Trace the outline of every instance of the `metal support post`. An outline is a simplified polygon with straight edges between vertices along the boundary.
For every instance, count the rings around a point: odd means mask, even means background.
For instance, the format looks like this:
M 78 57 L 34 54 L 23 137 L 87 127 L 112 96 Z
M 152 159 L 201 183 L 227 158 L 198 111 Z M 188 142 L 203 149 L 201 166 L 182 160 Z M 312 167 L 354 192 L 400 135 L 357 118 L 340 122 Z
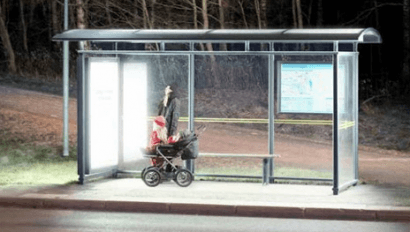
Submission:
M 359 69 L 358 61 L 359 59 L 357 51 L 357 43 L 354 43 L 354 52 L 356 52 L 353 63 L 354 76 L 354 80 L 353 84 L 354 88 L 354 92 L 353 93 L 355 97 L 354 107 L 354 121 L 355 119 L 354 138 L 355 147 L 354 154 L 354 161 L 355 175 L 355 179 L 358 180 L 359 178 L 359 174 L 358 153 L 358 149 L 359 143 L 358 145 L 359 131 L 359 101 L 359 76 L 358 67 Z
M 339 149 L 338 140 L 338 130 L 339 126 L 338 119 L 338 80 L 337 76 L 338 72 L 338 55 L 337 53 L 333 55 L 333 193 L 334 195 L 338 195 L 339 191 L 339 162 L 338 158 L 339 154 L 338 153 Z
M 189 58 L 189 63 L 188 84 L 188 114 L 189 118 L 188 127 L 189 131 L 194 132 L 195 128 L 194 127 L 194 92 L 195 84 L 194 86 L 195 74 L 194 55 L 190 53 Z M 186 160 L 185 163 L 186 168 L 192 172 L 193 174 L 195 171 L 195 164 L 193 160 Z M 193 51 L 194 49 L 193 43 L 190 43 L 190 50 Z
M 69 119 L 68 115 L 69 101 L 69 42 L 64 40 L 63 45 L 63 100 L 63 153 L 63 157 L 68 157 L 69 155 Z M 68 0 L 64 0 L 64 30 L 68 30 Z
M 268 151 L 270 155 L 274 155 L 274 55 L 269 55 L 268 58 L 268 86 L 269 84 L 268 91 L 268 98 L 269 96 L 268 105 L 268 113 L 269 121 L 268 125 L 269 129 L 268 136 Z M 274 170 L 273 172 L 274 166 L 274 162 L 273 158 L 269 158 L 269 181 L 270 183 L 274 183 Z M 270 47 L 271 51 L 273 49 L 272 42 Z
M 262 162 L 263 162 L 263 170 L 262 179 L 263 185 L 268 185 L 270 181 L 269 182 L 270 178 L 268 168 L 270 163 L 269 159 L 270 161 L 271 159 L 264 158 Z
M 84 184 L 85 178 L 85 133 L 85 110 L 84 106 L 85 102 L 84 83 L 84 55 L 80 53 L 77 59 L 77 86 L 78 90 L 77 97 L 77 121 L 78 125 L 77 130 L 77 161 L 79 180 L 79 184 Z

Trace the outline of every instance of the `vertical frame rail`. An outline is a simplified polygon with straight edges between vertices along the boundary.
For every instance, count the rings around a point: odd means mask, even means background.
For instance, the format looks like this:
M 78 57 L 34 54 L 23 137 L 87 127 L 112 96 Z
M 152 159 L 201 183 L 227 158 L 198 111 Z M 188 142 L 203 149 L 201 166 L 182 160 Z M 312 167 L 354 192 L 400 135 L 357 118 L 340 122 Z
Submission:
M 333 56 L 333 194 L 338 196 L 339 190 L 339 157 L 338 150 L 339 152 L 338 137 L 338 130 L 339 126 L 338 117 L 338 55 L 336 52 Z M 334 44 L 334 49 L 337 53 L 338 49 L 338 45 L 336 41 Z
M 355 148 L 354 153 L 355 151 L 354 159 L 355 179 L 355 180 L 359 180 L 359 171 L 358 156 L 358 152 L 359 124 L 359 74 L 358 68 L 359 70 L 359 64 L 358 66 L 359 59 L 357 51 L 358 44 L 354 42 L 353 47 L 353 52 L 355 52 L 356 53 L 354 62 L 353 63 L 353 67 L 355 79 L 353 83 L 354 88 L 355 88 L 353 93 L 355 94 L 354 111 L 355 113 L 354 118 L 355 116 L 355 121 L 354 138 Z
M 64 41 L 63 44 L 63 152 L 62 156 L 64 157 L 68 157 L 69 155 L 69 116 L 68 112 L 69 108 L 69 41 Z M 68 0 L 64 0 L 64 30 L 67 31 L 68 29 Z
M 77 132 L 77 139 L 78 143 L 77 148 L 77 163 L 79 179 L 79 184 L 84 184 L 85 176 L 85 157 L 84 159 L 85 153 L 85 129 L 84 125 L 85 121 L 84 96 L 85 98 L 84 87 L 85 87 L 84 82 L 84 63 L 85 65 L 84 58 L 84 54 L 80 53 L 77 59 L 77 86 L 78 90 L 77 97 L 77 125 L 78 123 Z
M 268 115 L 269 119 L 268 126 L 269 130 L 268 137 L 268 150 L 269 154 L 273 156 L 274 152 L 274 77 L 273 73 L 274 65 L 274 55 L 269 53 L 268 64 L 268 99 L 269 97 L 268 104 L 268 111 L 269 109 Z M 269 183 L 274 183 L 274 177 L 273 179 L 274 173 L 274 162 L 273 158 L 270 158 L 268 163 L 269 167 Z M 270 45 L 270 50 L 273 51 L 273 42 L 272 42 L 268 45 Z
M 118 67 L 119 84 L 118 88 L 119 94 L 118 105 L 119 103 L 118 118 L 119 118 L 118 123 L 118 132 L 119 130 L 118 137 L 119 137 L 118 144 L 118 164 L 120 165 L 124 163 L 124 148 L 123 150 L 124 142 L 124 128 L 124 97 L 124 67 L 124 59 L 122 55 L 119 59 L 119 69 Z M 113 177 L 117 177 L 117 173 L 115 173 Z M 117 43 L 115 43 L 116 45 L 117 47 Z M 115 57 L 118 57 L 118 53 L 117 56 Z
M 188 128 L 191 133 L 195 130 L 194 125 L 194 111 L 195 81 L 195 63 L 194 65 L 195 59 L 194 54 L 190 54 L 189 57 L 189 63 L 188 84 L 188 117 L 189 119 L 188 124 Z M 195 171 L 195 164 L 193 160 L 189 159 L 185 161 L 185 165 L 187 169 L 191 171 L 193 174 Z M 190 46 L 190 50 L 193 51 L 194 49 L 194 45 L 191 41 Z

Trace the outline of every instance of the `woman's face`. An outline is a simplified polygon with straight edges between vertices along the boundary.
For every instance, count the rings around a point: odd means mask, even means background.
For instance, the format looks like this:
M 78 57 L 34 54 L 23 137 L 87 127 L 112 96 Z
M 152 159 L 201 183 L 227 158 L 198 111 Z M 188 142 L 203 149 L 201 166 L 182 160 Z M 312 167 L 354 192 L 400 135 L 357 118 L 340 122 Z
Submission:
M 170 86 L 167 86 L 165 89 L 165 94 L 168 95 L 173 91 L 171 89 Z

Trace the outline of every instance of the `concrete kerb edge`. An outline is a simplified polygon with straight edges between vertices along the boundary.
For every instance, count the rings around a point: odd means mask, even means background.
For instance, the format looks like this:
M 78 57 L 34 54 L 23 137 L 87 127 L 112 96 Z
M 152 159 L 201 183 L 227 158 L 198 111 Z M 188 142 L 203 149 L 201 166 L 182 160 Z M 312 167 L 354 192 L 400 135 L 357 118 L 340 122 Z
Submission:
M 393 210 L 395 209 L 383 210 L 349 209 L 321 208 L 286 207 L 266 206 L 230 205 L 204 204 L 165 203 L 157 202 L 145 202 L 125 201 L 103 200 L 58 199 L 27 198 L 11 197 L 0 197 L 0 207 L 13 207 L 54 209 L 92 210 L 99 211 L 136 212 L 149 213 L 162 213 L 217 216 L 233 216 L 256 217 L 281 218 L 316 219 L 339 220 L 383 221 L 410 221 L 410 210 Z

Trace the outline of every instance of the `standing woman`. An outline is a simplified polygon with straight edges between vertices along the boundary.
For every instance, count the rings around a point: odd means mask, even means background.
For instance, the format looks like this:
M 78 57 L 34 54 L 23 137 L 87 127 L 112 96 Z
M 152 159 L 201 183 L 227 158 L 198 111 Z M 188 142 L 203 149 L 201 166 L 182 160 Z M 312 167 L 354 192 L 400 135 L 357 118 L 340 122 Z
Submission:
M 180 112 L 180 100 L 178 99 L 177 86 L 176 84 L 168 85 L 165 89 L 165 95 L 162 101 L 160 102 L 158 116 L 163 115 L 166 120 L 166 126 L 168 133 L 168 137 L 175 135 L 177 131 L 178 123 Z

